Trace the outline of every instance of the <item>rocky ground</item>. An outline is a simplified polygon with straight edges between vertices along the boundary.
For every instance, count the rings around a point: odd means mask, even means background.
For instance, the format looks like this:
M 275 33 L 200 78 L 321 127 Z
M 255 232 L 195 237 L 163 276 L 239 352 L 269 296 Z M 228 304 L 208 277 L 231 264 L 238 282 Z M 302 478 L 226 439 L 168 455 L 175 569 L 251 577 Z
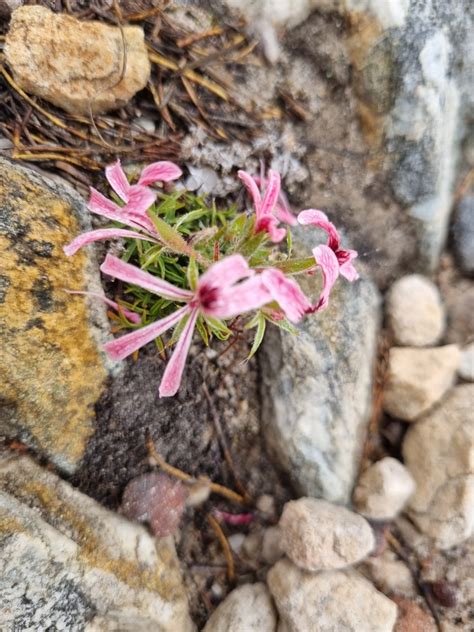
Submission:
M 112 3 L 25 3 L 43 5 L 11 14 L 23 2 L 0 1 L 1 44 L 5 72 L 0 85 L 0 222 L 3 251 L 0 302 L 6 324 L 0 329 L 4 361 L 0 432 L 0 630 L 358 632 L 474 631 L 474 144 L 472 140 L 472 75 L 469 2 L 443 3 L 373 1 L 173 3 L 163 15 L 157 2 L 127 2 L 114 14 Z M 47 129 L 35 122 L 45 114 L 64 122 L 66 132 L 75 121 L 61 111 L 82 115 L 98 145 L 90 155 L 99 164 L 110 159 L 107 146 L 130 117 L 141 130 L 138 137 L 130 133 L 128 152 L 135 151 L 137 137 L 149 156 L 179 149 L 186 187 L 223 198 L 237 196 L 233 174 L 236 168 L 258 169 L 259 159 L 281 171 L 292 206 L 324 208 L 358 250 L 361 281 L 335 288 L 329 309 L 302 325 L 298 338 L 277 330 L 269 332 L 257 357 L 244 364 L 249 342 L 242 338 L 229 349 L 224 342 L 208 351 L 196 342 L 182 390 L 174 400 L 159 400 L 157 387 L 164 364 L 152 344 L 135 361 L 115 365 L 106 360 L 99 347 L 111 333 L 105 311 L 95 302 L 65 295 L 64 287 L 99 290 L 99 247 L 66 260 L 61 249 L 76 234 L 91 224 L 81 196 L 57 174 L 65 175 L 81 193 L 98 175 L 80 152 L 65 166 L 64 160 L 48 158 L 37 134 Z M 167 105 L 141 91 L 151 76 L 158 83 L 164 69 L 148 54 L 143 41 L 166 42 L 165 53 L 182 54 L 167 18 L 181 29 L 181 41 L 220 26 L 237 24 L 231 45 L 243 47 L 227 66 L 216 56 L 200 72 L 209 82 L 196 84 L 186 106 L 213 109 L 219 86 L 233 95 L 224 116 L 233 118 L 224 139 L 211 124 L 184 114 L 182 100 Z M 99 62 L 93 66 L 77 45 L 89 40 Z M 206 40 L 197 39 L 191 55 L 205 56 Z M 35 97 L 20 111 L 18 88 Z M 80 28 L 63 16 L 71 10 L 85 20 Z M 135 25 L 122 30 L 112 24 L 128 15 Z M 303 252 L 311 246 L 295 232 L 295 247 Z M 126 70 L 114 52 L 127 45 Z M 179 117 L 180 130 L 169 130 L 169 117 Z M 110 23 L 87 26 L 91 16 Z M 51 132 L 41 142 L 62 142 Z M 96 115 L 96 131 L 86 117 Z

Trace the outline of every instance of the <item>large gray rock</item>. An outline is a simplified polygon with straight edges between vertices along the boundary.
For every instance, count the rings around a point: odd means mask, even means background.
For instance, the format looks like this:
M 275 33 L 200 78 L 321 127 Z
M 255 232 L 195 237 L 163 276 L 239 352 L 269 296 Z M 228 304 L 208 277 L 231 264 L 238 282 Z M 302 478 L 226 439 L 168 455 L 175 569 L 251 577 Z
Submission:
M 403 454 L 406 464 L 417 484 L 416 490 L 409 502 L 410 515 L 419 528 L 427 535 L 431 537 L 440 548 L 449 548 L 466 540 L 474 532 L 474 426 L 472 416 L 474 401 L 474 384 L 467 384 L 456 387 L 437 408 L 418 421 L 408 430 L 403 447 Z
M 260 357 L 261 368 L 264 433 L 268 446 L 303 495 L 322 497 L 333 502 L 348 502 L 354 484 L 371 408 L 372 377 L 377 333 L 380 319 L 380 297 L 372 284 L 366 279 L 350 284 L 341 278 L 334 290 L 327 310 L 307 319 L 302 325 L 298 336 L 293 336 L 274 327 L 268 329 Z M 314 280 L 313 287 L 308 293 L 314 295 Z
M 280 616 L 278 632 L 391 632 L 394 628 L 397 615 L 396 604 L 376 590 L 372 584 L 355 571 L 325 571 L 317 573 L 310 573 L 300 569 L 286 559 L 281 559 L 268 573 L 267 582 Z
M 194 627 L 191 621 L 173 541 L 169 539 L 154 540 L 142 526 L 130 523 L 119 515 L 106 510 L 51 473 L 43 470 L 26 457 L 19 458 L 3 453 L 0 458 L 0 627 L 4 630 L 66 630 L 70 632 L 117 630 L 155 630 L 159 632 L 192 632 Z M 122 623 L 122 627 L 113 627 L 113 621 Z M 133 623 L 132 627 L 125 627 L 124 622 Z
M 454 246 L 456 256 L 462 270 L 467 275 L 474 276 L 474 191 L 471 194 L 464 197 L 457 206 L 453 228 Z

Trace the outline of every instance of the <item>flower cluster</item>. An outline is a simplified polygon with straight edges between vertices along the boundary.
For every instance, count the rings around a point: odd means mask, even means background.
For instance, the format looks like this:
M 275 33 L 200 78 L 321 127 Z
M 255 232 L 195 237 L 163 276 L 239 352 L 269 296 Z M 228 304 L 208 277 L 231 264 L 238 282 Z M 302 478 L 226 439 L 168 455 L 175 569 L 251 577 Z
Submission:
M 196 327 L 206 343 L 213 336 L 224 339 L 234 334 L 232 326 L 237 319 L 253 313 L 244 326 L 257 329 L 252 355 L 262 341 L 267 321 L 289 330 L 306 315 L 327 307 L 332 287 L 340 274 L 352 282 L 359 277 L 351 261 L 358 255 L 355 251 L 342 249 L 338 232 L 323 212 L 313 209 L 303 210 L 295 217 L 281 191 L 280 174 L 270 169 L 267 176 L 253 177 L 243 170 L 237 173 L 247 189 L 251 208 L 240 212 L 236 207 L 219 212 L 214 203 L 209 207 L 203 199 L 181 191 L 166 193 L 149 188 L 154 184 L 178 179 L 183 172 L 171 162 L 156 162 L 142 171 L 136 184 L 130 184 L 119 161 L 106 168 L 106 177 L 116 197 L 117 203 L 92 188 L 88 207 L 90 211 L 116 223 L 114 227 L 97 229 L 80 235 L 63 249 L 68 256 L 94 241 L 119 238 L 125 241 L 126 249 L 123 258 L 108 253 L 100 268 L 104 275 L 122 281 L 135 300 L 126 306 L 103 296 L 104 301 L 119 312 L 121 326 L 133 330 L 107 343 L 104 348 L 113 359 L 122 360 L 169 330 L 174 329 L 169 345 L 176 343 L 159 386 L 160 397 L 173 396 L 179 388 L 192 338 Z M 327 243 L 315 245 L 310 258 L 292 258 L 290 228 L 297 225 L 315 227 L 327 232 Z M 320 269 L 322 276 L 322 290 L 314 303 L 309 299 L 293 277 L 297 274 L 311 274 Z

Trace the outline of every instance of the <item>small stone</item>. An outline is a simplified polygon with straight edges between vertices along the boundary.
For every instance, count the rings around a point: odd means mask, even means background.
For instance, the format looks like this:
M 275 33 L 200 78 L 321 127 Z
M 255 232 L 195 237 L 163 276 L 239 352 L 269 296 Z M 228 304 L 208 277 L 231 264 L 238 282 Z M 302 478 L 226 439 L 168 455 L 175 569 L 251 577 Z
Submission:
M 261 554 L 263 537 L 261 531 L 255 531 L 247 536 L 243 544 L 243 550 L 246 556 L 252 559 L 259 559 Z
M 262 543 L 261 556 L 264 562 L 270 565 L 275 564 L 285 553 L 282 544 L 282 533 L 280 527 L 276 526 L 272 526 L 265 529 Z
M 151 472 L 137 477 L 130 481 L 124 490 L 121 507 L 121 512 L 130 519 L 149 523 L 153 534 L 158 537 L 163 537 L 174 534 L 178 528 L 185 506 L 187 491 L 183 484 L 160 472 Z
M 442 398 L 453 385 L 459 364 L 460 352 L 457 345 L 448 345 L 443 347 L 427 349 L 407 348 L 392 348 L 389 353 L 388 376 L 384 396 L 384 408 L 387 413 L 393 416 L 406 421 L 412 421 L 427 411 Z
M 370 519 L 377 520 L 390 520 L 396 517 L 402 510 L 415 489 L 415 483 L 409 471 L 400 461 L 391 457 L 385 457 L 371 466 L 362 473 L 353 495 L 354 506 L 357 511 Z
M 386 305 L 387 319 L 397 345 L 421 347 L 434 345 L 439 341 L 445 329 L 446 319 L 445 311 L 438 288 L 427 278 L 421 275 L 414 274 L 403 277 L 394 283 L 387 294 Z
M 443 549 L 460 544 L 472 534 L 474 529 L 474 425 L 471 420 L 474 401 L 474 384 L 465 384 L 457 387 L 448 395 L 441 405 L 418 421 L 409 430 L 404 441 L 403 452 L 405 463 L 415 480 L 417 487 L 409 502 L 409 515 L 422 532 L 432 538 L 437 546 Z
M 202 632 L 276 632 L 277 620 L 275 611 L 267 587 L 262 582 L 253 584 L 245 584 L 233 590 L 213 613 L 204 628 Z
M 395 603 L 376 590 L 374 586 L 354 570 L 342 571 L 327 571 L 311 573 L 302 570 L 283 557 L 268 573 L 267 582 L 271 593 L 275 601 L 280 618 L 279 632 L 327 632 L 331 630 L 349 632 L 392 632 L 397 616 L 397 608 Z
M 276 510 L 275 507 L 275 501 L 274 497 L 268 494 L 263 494 L 257 498 L 256 505 L 257 509 L 261 512 L 268 515 L 273 516 Z
M 459 366 L 458 370 L 458 374 L 464 381 L 474 382 L 474 343 L 472 343 L 464 348 L 461 353 L 461 357 Z
M 437 627 L 432 617 L 413 601 L 402 597 L 394 596 L 393 601 L 399 606 L 399 615 L 394 632 L 437 632 Z
M 474 192 L 462 198 L 457 207 L 454 217 L 453 231 L 454 243 L 454 251 L 462 271 L 469 276 L 474 276 Z
M 187 486 L 188 495 L 186 501 L 186 505 L 189 507 L 196 507 L 201 505 L 209 499 L 211 489 L 210 491 L 209 481 L 205 480 L 199 480 L 195 483 Z
M 448 607 L 451 608 L 456 606 L 458 601 L 458 590 L 455 584 L 447 581 L 435 581 L 428 584 L 431 591 L 438 603 L 444 607 Z
M 140 90 L 146 86 L 150 73 L 150 66 L 142 29 L 136 26 L 124 26 L 120 28 L 95 21 L 81 21 L 68 15 L 55 13 L 43 6 L 23 6 L 13 12 L 5 43 L 5 57 L 19 86 L 27 92 L 43 98 L 73 114 L 99 113 L 123 106 Z
M 369 579 L 385 594 L 394 595 L 399 595 L 405 597 L 415 597 L 417 594 L 417 588 L 411 572 L 407 565 L 397 557 L 393 551 L 389 550 L 385 550 L 379 557 L 369 557 L 358 569 Z
M 243 546 L 244 541 L 246 536 L 244 534 L 240 533 L 236 533 L 229 536 L 228 540 L 230 547 L 234 553 L 239 554 Z
M 133 120 L 133 124 L 137 127 L 141 128 L 145 132 L 152 134 L 155 132 L 156 128 L 155 123 L 152 119 L 145 117 L 139 117 Z
M 286 503 L 279 523 L 282 533 L 282 547 L 289 558 L 300 567 L 311 571 L 342 568 L 352 565 L 366 557 L 375 546 L 375 539 L 371 528 L 367 521 L 362 517 L 341 506 L 334 505 L 326 501 L 313 498 L 300 498 L 299 500 Z

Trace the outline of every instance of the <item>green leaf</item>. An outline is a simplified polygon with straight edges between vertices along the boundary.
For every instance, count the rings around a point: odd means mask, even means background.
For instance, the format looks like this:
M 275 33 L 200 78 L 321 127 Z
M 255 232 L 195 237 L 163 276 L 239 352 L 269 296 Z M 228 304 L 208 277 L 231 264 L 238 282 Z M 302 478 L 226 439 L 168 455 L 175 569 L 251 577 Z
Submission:
M 293 335 L 299 335 L 299 330 L 295 327 L 289 322 L 285 319 L 281 320 L 274 320 L 267 316 L 266 317 L 267 320 L 281 329 Z
M 194 291 L 196 290 L 199 276 L 199 271 L 196 262 L 195 257 L 191 256 L 189 260 L 187 271 L 187 279 L 189 287 Z
M 200 315 L 197 320 L 196 325 L 198 331 L 205 345 L 205 346 L 209 346 L 209 337 L 207 329 L 203 320 L 202 316 Z
M 266 321 L 264 316 L 260 311 L 257 316 L 258 316 L 256 325 L 257 329 L 255 337 L 249 354 L 247 357 L 248 360 L 255 355 L 256 352 L 262 343 L 265 332 L 266 326 Z
M 272 267 L 277 268 L 283 272 L 287 274 L 294 274 L 306 271 L 316 266 L 316 263 L 314 257 L 308 257 L 306 258 L 292 259 L 288 259 L 284 261 L 277 261 L 272 263 Z

